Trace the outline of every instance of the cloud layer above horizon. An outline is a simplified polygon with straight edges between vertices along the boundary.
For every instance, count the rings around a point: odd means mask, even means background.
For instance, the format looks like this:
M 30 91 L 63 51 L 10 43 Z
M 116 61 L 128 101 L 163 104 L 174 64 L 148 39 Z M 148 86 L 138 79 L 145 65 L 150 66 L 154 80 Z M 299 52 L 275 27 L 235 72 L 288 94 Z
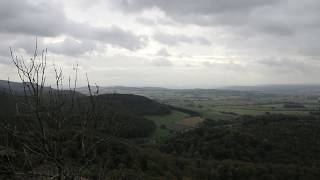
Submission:
M 257 1 L 247 0 L 197 0 L 84 0 L 0 0 L 0 79 L 17 79 L 13 66 L 10 64 L 9 47 L 13 48 L 17 54 L 27 56 L 33 53 L 36 36 L 40 48 L 48 48 L 50 64 L 62 66 L 66 75 L 73 74 L 74 65 L 79 64 L 81 73 L 88 73 L 92 81 L 104 86 L 118 85 L 135 86 L 158 86 L 180 88 L 187 88 L 198 87 L 207 88 L 231 85 L 320 83 L 316 77 L 320 75 L 320 43 L 320 0 L 261 0 Z

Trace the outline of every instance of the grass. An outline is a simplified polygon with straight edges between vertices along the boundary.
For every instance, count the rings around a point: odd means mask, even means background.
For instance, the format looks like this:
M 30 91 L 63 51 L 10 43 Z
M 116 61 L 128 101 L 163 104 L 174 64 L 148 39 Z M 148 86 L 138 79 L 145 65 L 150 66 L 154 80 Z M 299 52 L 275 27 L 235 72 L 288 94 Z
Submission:
M 185 118 L 180 121 L 176 122 L 179 124 L 180 124 L 191 127 L 197 127 L 198 124 L 204 121 L 205 120 L 200 117 L 188 117 L 190 118 Z
M 157 127 L 154 133 L 151 138 L 157 140 L 164 138 L 170 135 L 170 130 L 166 128 L 162 128 L 159 126 L 163 125 L 166 126 L 166 125 L 173 124 L 189 116 L 190 115 L 177 111 L 172 111 L 169 115 L 161 116 L 147 116 L 146 118 L 156 123 Z
M 218 93 L 205 93 L 203 92 L 194 94 L 183 92 L 185 93 L 167 94 L 163 94 L 158 99 L 167 104 L 192 110 L 199 112 L 204 119 L 225 120 L 234 120 L 242 115 L 261 115 L 267 113 L 278 114 L 301 115 L 308 115 L 311 110 L 318 109 L 318 105 L 317 99 L 302 95 L 286 95 L 282 94 L 276 95 L 270 94 L 248 93 L 232 93 L 228 92 Z M 170 129 L 174 131 L 175 129 L 170 126 L 179 124 L 178 122 L 182 120 L 189 115 L 176 111 L 173 111 L 170 115 L 164 116 L 152 116 L 146 117 L 156 123 L 158 127 L 153 137 L 167 137 L 170 133 Z M 305 106 L 305 108 L 285 108 L 284 104 L 288 102 L 294 102 L 299 103 Z M 169 128 L 160 128 L 161 125 L 168 125 Z
M 307 108 L 287 108 L 283 107 L 283 103 L 276 102 L 276 103 L 269 102 L 269 103 L 265 102 L 261 103 L 258 99 L 256 102 L 248 102 L 244 101 L 240 103 L 240 100 L 230 99 L 225 99 L 225 102 L 220 101 L 210 100 L 206 101 L 202 101 L 188 102 L 184 104 L 180 102 L 178 106 L 185 108 L 188 108 L 201 113 L 202 117 L 210 119 L 221 120 L 231 120 L 241 115 L 261 115 L 267 113 L 279 114 L 300 115 L 307 115 L 311 111 L 316 108 L 317 105 L 308 103 L 309 102 L 301 103 Z

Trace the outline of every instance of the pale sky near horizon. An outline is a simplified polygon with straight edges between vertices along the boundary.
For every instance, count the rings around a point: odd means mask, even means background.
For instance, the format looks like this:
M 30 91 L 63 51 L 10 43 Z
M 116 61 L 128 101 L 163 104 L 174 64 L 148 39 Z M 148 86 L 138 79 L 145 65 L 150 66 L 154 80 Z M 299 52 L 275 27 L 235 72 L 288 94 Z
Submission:
M 320 73 L 320 0 L 171 0 L 0 0 L 0 79 L 6 79 L 17 80 L 16 72 L 10 61 L 9 45 L 13 48 L 17 54 L 27 57 L 32 53 L 35 43 L 35 37 L 38 37 L 39 48 L 48 48 L 48 73 L 52 76 L 52 64 L 62 67 L 66 78 L 74 74 L 73 67 L 79 63 L 79 85 L 85 85 L 85 73 L 88 73 L 91 82 L 104 86 L 122 85 L 127 86 L 151 86 L 175 88 L 207 88 L 232 85 L 278 84 L 313 84 L 320 83 L 319 77 Z

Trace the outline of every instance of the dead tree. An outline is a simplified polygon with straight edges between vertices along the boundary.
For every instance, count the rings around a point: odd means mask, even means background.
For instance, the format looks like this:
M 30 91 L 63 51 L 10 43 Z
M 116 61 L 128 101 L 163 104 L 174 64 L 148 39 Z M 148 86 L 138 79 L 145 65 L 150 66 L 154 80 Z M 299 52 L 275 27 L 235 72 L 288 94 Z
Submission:
M 40 177 L 44 179 L 73 179 L 80 178 L 83 171 L 91 165 L 97 158 L 95 151 L 98 146 L 103 143 L 108 143 L 112 138 L 112 136 L 101 137 L 95 136 L 88 136 L 89 132 L 93 132 L 97 129 L 98 123 L 100 117 L 97 111 L 97 106 L 94 96 L 99 93 L 99 89 L 97 85 L 97 92 L 93 94 L 87 75 L 87 83 L 90 94 L 88 104 L 85 108 L 81 103 L 76 92 L 78 71 L 78 65 L 75 69 L 75 79 L 72 83 L 70 76 L 68 82 L 69 90 L 63 89 L 64 77 L 62 70 L 56 66 L 53 68 L 55 76 L 55 87 L 46 87 L 47 61 L 47 49 L 43 50 L 38 54 L 38 47 L 36 42 L 35 50 L 30 60 L 18 55 L 10 48 L 12 62 L 16 68 L 18 76 L 22 82 L 24 91 L 24 100 L 20 101 L 17 108 L 19 107 L 19 114 L 17 114 L 17 122 L 1 125 L 16 141 L 20 145 L 20 150 L 23 154 L 24 166 L 24 170 L 14 167 L 14 163 L 8 156 L 8 170 L 17 177 Z M 81 143 L 81 152 L 80 165 L 73 167 L 67 161 L 68 158 L 65 153 L 65 143 L 72 141 Z M 63 137 L 63 133 L 72 119 L 79 117 L 79 112 L 81 116 L 79 119 L 81 128 L 72 133 L 72 137 Z M 37 159 L 38 163 L 43 163 L 47 164 L 55 169 L 45 173 L 37 171 L 35 168 L 34 159 Z M 17 128 L 18 124 L 21 127 Z

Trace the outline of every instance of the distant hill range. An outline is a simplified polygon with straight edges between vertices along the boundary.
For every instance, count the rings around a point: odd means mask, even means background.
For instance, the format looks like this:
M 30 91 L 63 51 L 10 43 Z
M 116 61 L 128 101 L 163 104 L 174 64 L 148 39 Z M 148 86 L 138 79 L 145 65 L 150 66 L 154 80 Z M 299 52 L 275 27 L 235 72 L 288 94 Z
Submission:
M 104 87 L 99 87 L 99 94 L 113 93 L 122 94 L 139 94 L 141 95 L 146 93 L 146 92 L 150 93 L 149 92 L 159 93 L 158 92 L 170 91 L 172 89 L 168 89 L 159 87 L 135 87 L 117 86 L 106 86 Z M 84 94 L 89 94 L 89 91 L 87 86 L 83 86 L 85 87 L 81 87 L 77 88 L 77 91 Z M 92 93 L 96 92 L 96 87 L 94 86 L 91 87 Z
M 268 93 L 272 93 L 289 94 L 320 94 L 320 85 L 260 85 L 256 86 L 231 86 L 220 88 L 223 89 L 227 90 L 244 91 L 252 91 Z
M 173 89 L 158 87 L 138 87 L 116 86 L 105 86 L 99 87 L 99 94 L 133 94 L 146 96 L 150 97 L 157 96 L 157 97 L 162 94 L 166 94 L 166 95 L 170 94 L 174 95 L 175 93 L 184 94 L 184 93 L 191 94 L 200 95 L 204 93 L 250 93 L 258 92 L 262 93 L 283 94 L 320 94 L 320 85 L 258 85 L 256 86 L 228 86 L 215 89 L 203 89 L 199 88 L 191 89 Z M 18 82 L 10 82 L 10 86 L 11 90 L 18 94 L 22 94 L 24 92 L 23 88 L 23 84 Z M 0 80 L 0 91 L 8 92 L 9 90 L 8 81 L 4 80 Z M 76 89 L 79 93 L 88 95 L 89 91 L 87 86 L 83 86 Z M 93 95 L 96 91 L 96 87 L 92 86 L 91 88 Z M 47 91 L 51 88 L 47 87 L 46 89 Z
M 11 81 L 9 82 L 5 80 L 0 80 L 0 91 L 5 92 L 7 92 L 11 91 L 17 94 L 24 94 L 24 86 L 22 82 L 13 82 Z M 48 92 L 50 89 L 50 87 L 44 87 L 44 91 Z M 28 91 L 28 89 L 25 90 Z
M 231 86 L 223 87 L 215 89 L 202 89 L 198 88 L 194 89 L 172 89 L 157 87 L 129 87 L 121 86 L 99 87 L 99 94 L 109 93 L 130 94 L 146 95 L 148 96 L 172 93 L 170 94 L 178 93 L 180 94 L 183 93 L 193 94 L 210 93 L 254 93 L 259 92 L 257 93 L 286 94 L 320 94 L 320 85 L 260 85 L 256 86 Z M 81 87 L 76 90 L 84 94 L 89 94 L 87 87 Z M 95 92 L 95 87 L 93 87 L 91 92 Z
M 20 94 L 24 93 L 23 83 L 22 85 L 22 83 L 14 82 L 10 82 L 10 85 L 9 85 L 8 81 L 4 80 L 0 80 L 0 91 L 7 92 L 11 91 L 10 90 L 11 87 L 11 90 L 17 93 L 22 93 Z M 10 86 L 10 88 L 8 87 Z

